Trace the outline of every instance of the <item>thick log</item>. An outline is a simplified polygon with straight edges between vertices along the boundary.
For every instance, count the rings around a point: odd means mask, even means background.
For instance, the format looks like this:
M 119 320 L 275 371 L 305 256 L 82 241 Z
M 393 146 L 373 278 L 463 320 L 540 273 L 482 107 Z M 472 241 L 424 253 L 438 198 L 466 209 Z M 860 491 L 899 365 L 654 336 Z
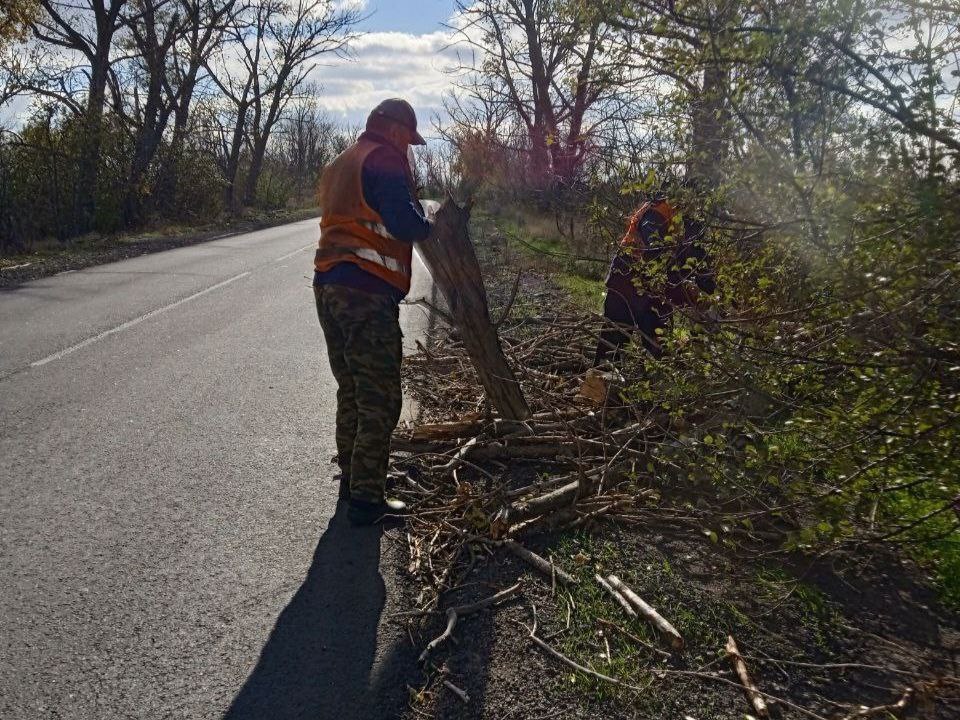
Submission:
M 599 574 L 595 574 L 595 579 L 606 592 L 622 607 L 629 617 L 636 617 L 637 613 L 623 595 L 622 595 L 616 590 Z
M 458 206 L 449 198 L 436 212 L 434 225 L 427 239 L 418 244 L 418 248 L 435 282 L 445 297 L 450 315 L 460 332 L 465 348 L 469 354 L 489 400 L 504 418 L 512 420 L 524 420 L 532 415 L 518 382 L 503 353 L 496 330 L 491 320 L 481 271 L 468 231 L 469 210 Z
M 423 424 L 414 427 L 408 438 L 414 442 L 423 441 L 433 441 L 457 439 L 476 435 L 482 430 L 482 423 L 476 419 L 466 419 L 451 422 Z
M 396 452 L 402 452 L 418 454 L 431 454 L 442 455 L 456 449 L 456 447 L 449 442 L 435 441 L 414 441 L 410 439 L 409 435 L 394 434 L 391 440 L 391 451 Z

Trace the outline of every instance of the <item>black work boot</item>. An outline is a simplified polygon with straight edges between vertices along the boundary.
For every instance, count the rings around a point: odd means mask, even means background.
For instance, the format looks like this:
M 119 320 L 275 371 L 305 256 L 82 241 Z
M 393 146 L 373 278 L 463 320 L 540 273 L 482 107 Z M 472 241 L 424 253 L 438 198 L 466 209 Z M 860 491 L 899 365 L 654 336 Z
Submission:
M 405 502 L 395 499 L 386 499 L 380 502 L 371 502 L 350 498 L 347 513 L 350 522 L 355 525 L 371 525 L 376 523 L 388 516 L 398 516 L 404 514 L 408 508 Z

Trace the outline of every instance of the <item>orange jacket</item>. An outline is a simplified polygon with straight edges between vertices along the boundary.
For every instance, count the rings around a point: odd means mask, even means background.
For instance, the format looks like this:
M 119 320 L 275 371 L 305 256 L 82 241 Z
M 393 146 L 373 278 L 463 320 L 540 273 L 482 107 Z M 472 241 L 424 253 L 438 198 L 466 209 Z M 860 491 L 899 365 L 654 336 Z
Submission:
M 628 251 L 649 249 L 651 241 L 662 240 L 670 231 L 675 215 L 675 209 L 665 200 L 644 202 L 630 218 L 626 232 L 620 243 L 621 250 Z
M 393 237 L 386 228 L 380 215 L 366 204 L 362 186 L 362 172 L 364 161 L 381 144 L 369 138 L 361 137 L 357 142 L 338 156 L 322 173 L 318 190 L 318 199 L 322 212 L 320 224 L 321 233 L 314 264 L 316 271 L 325 272 L 341 262 L 349 262 L 394 286 L 406 295 L 410 287 L 412 260 L 412 244 Z
M 702 292 L 713 293 L 716 289 L 711 259 L 702 245 L 704 229 L 701 223 L 690 218 L 684 218 L 682 224 L 674 208 L 667 200 L 655 200 L 643 204 L 630 218 L 627 229 L 612 263 L 606 279 L 607 289 L 635 305 L 641 301 L 638 285 L 652 302 L 668 301 L 675 306 L 689 305 L 688 292 L 682 287 L 686 280 L 693 280 Z M 648 262 L 663 257 L 666 263 L 663 291 L 654 294 L 651 287 L 659 284 L 650 282 Z

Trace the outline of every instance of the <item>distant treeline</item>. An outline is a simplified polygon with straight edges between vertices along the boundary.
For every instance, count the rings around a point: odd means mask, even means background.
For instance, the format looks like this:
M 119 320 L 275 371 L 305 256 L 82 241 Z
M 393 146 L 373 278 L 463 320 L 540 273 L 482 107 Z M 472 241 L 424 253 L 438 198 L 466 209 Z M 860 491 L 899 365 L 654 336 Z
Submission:
M 114 231 L 139 227 L 150 221 L 187 223 L 254 208 L 274 208 L 310 202 L 318 171 L 349 138 L 318 111 L 317 88 L 307 80 L 320 54 L 345 52 L 360 16 L 356 8 L 329 0 L 308 0 L 247 2 L 240 0 L 83 0 L 78 3 L 23 0 L 17 11 L 0 21 L 2 60 L 0 67 L 0 102 L 23 96 L 33 99 L 33 110 L 23 125 L 0 133 L 0 250 L 17 250 L 49 237 L 64 240 L 91 231 Z

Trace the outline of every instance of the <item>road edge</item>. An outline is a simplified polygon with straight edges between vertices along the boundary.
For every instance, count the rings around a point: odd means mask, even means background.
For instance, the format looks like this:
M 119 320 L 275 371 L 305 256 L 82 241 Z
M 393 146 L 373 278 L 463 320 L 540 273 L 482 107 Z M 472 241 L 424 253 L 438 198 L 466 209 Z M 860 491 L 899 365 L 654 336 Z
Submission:
M 47 256 L 40 254 L 22 256 L 26 262 L 9 268 L 0 268 L 0 292 L 15 290 L 26 283 L 52 276 L 140 256 L 231 237 L 238 235 L 316 218 L 320 216 L 319 208 L 305 208 L 269 217 L 239 221 L 235 224 L 222 224 L 218 226 L 165 235 L 146 233 L 130 236 L 111 236 L 98 241 L 98 245 L 91 247 L 73 246 Z

